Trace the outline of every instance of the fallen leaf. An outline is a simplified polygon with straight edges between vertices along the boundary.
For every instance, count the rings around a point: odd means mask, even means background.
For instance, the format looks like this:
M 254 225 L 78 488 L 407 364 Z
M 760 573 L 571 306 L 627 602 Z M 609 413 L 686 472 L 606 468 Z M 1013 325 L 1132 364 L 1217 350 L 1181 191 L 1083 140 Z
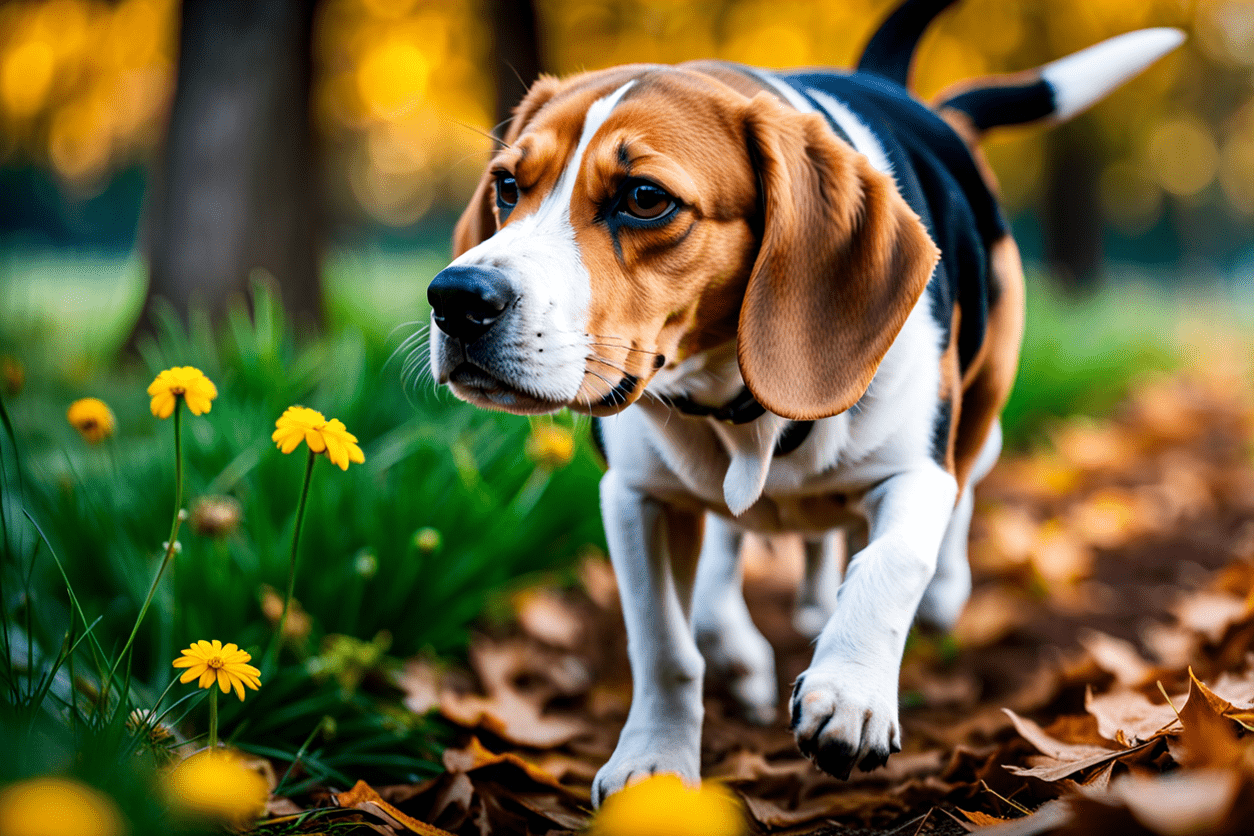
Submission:
M 335 797 L 336 803 L 343 807 L 362 810 L 378 817 L 391 826 L 403 828 L 408 831 L 426 836 L 454 836 L 447 831 L 419 821 L 407 815 L 382 799 L 377 792 L 364 781 L 359 780 L 352 789 Z
M 1159 675 L 1159 671 L 1147 662 L 1143 658 L 1131 643 L 1096 630 L 1082 630 L 1079 639 L 1080 643 L 1091 656 L 1100 668 L 1113 675 L 1120 685 L 1129 688 L 1138 688 L 1154 681 Z
M 1172 606 L 1171 612 L 1182 626 L 1204 636 L 1212 643 L 1218 643 L 1230 626 L 1243 620 L 1248 617 L 1245 599 L 1241 597 L 1218 591 L 1202 590 L 1191 593 Z
M 1124 688 L 1119 688 L 1095 697 L 1090 686 L 1085 693 L 1085 710 L 1097 720 L 1099 734 L 1108 740 L 1116 741 L 1121 733 L 1125 740 L 1147 741 L 1177 721 L 1176 710 L 1166 703 L 1153 703 L 1142 692 Z
M 1188 836 L 1213 832 L 1228 816 L 1241 788 L 1242 780 L 1240 774 L 1234 771 L 1214 769 L 1200 769 L 1155 776 L 1124 775 L 1111 784 L 1110 797 L 1122 802 L 1138 822 L 1160 836 Z
M 523 630 L 544 643 L 568 650 L 578 646 L 584 630 L 583 621 L 564 598 L 554 590 L 542 588 L 531 588 L 516 594 L 513 599 L 517 620 Z

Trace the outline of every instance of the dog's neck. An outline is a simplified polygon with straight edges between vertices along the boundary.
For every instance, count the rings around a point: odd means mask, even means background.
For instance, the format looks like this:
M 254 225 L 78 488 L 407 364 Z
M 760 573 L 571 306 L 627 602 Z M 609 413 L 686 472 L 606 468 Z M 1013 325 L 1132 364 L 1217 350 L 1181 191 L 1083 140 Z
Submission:
M 650 382 L 646 391 L 655 395 L 669 397 L 683 397 L 697 403 L 712 407 L 720 407 L 736 398 L 745 387 L 738 364 L 735 339 L 713 348 L 696 353 L 672 365 L 661 369 Z
M 732 513 L 738 515 L 748 509 L 762 495 L 779 435 L 789 423 L 787 419 L 767 412 L 754 420 L 739 424 L 707 417 L 673 420 L 680 411 L 671 406 L 666 411 L 648 410 L 661 436 L 675 446 L 675 451 L 700 449 L 688 443 L 685 437 L 697 425 L 705 432 L 712 431 L 727 461 L 723 482 L 724 500 Z M 656 396 L 658 401 L 679 398 L 707 407 L 720 408 L 732 402 L 746 390 L 738 365 L 735 340 L 693 355 L 660 371 L 650 383 L 647 392 Z

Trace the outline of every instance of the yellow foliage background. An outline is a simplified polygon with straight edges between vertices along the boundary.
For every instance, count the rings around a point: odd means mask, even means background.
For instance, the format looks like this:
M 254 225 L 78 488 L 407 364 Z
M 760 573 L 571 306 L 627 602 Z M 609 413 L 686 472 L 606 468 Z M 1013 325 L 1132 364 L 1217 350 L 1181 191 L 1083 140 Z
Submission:
M 1106 221 L 1132 235 L 1150 229 L 1172 199 L 1188 206 L 1212 201 L 1239 219 L 1254 216 L 1254 114 L 1249 76 L 1254 63 L 1254 0 L 965 0 L 942 16 L 923 40 L 916 65 L 915 89 L 925 98 L 969 76 L 1029 68 L 1134 28 L 1169 25 L 1188 30 L 1189 43 L 1085 116 L 1095 132 L 1101 164 L 1100 192 Z M 451 212 L 469 192 L 492 145 L 480 132 L 492 130 L 494 45 L 483 2 L 473 0 L 323 0 L 316 22 L 314 119 L 327 159 L 326 179 L 332 199 L 386 225 L 413 224 L 437 207 Z M 68 190 L 89 193 L 120 167 L 150 158 L 160 141 L 174 86 L 179 5 L 173 0 L 21 0 L 0 6 L 0 164 L 29 161 L 52 168 Z M 765 67 L 848 66 L 895 0 L 729 0 L 720 3 L 665 0 L 538 0 L 542 61 L 557 74 L 627 62 L 675 62 L 714 56 Z M 1002 131 L 986 145 L 1012 211 L 1030 206 L 1042 189 L 1045 132 L 1037 127 Z

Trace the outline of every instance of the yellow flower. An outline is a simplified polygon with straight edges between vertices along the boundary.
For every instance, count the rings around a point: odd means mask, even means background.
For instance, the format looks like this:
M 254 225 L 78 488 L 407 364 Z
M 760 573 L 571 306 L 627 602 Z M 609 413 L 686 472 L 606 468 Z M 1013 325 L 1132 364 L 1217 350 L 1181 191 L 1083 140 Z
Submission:
M 718 784 L 704 784 L 697 788 L 689 788 L 675 774 L 661 774 L 647 778 L 607 798 L 594 820 L 591 832 L 594 836 L 743 836 L 747 831 L 739 803 L 730 791 Z
M 151 410 L 153 415 L 161 419 L 167 419 L 173 412 L 178 398 L 182 398 L 193 415 L 201 415 L 211 410 L 211 402 L 218 394 L 215 386 L 200 370 L 189 366 L 172 368 L 162 371 L 148 388 L 147 392 L 151 397 Z
M 303 440 L 314 453 L 325 453 L 330 461 L 346 471 L 350 462 L 364 463 L 364 454 L 358 445 L 356 436 L 348 432 L 346 426 L 337 419 L 327 420 L 320 412 L 301 406 L 290 406 L 276 421 L 276 429 L 271 436 L 283 454 L 291 453 Z
M 120 836 L 124 829 L 121 816 L 114 802 L 107 796 L 79 782 L 63 778 L 46 777 L 27 780 L 11 785 L 0 792 L 0 834 L 7 836 Z
M 166 776 L 167 792 L 173 802 L 185 811 L 242 827 L 252 823 L 263 813 L 269 792 L 268 783 L 258 771 L 249 767 L 237 753 L 229 750 L 207 750 L 196 753 L 174 766 Z
M 245 699 L 244 684 L 256 691 L 260 684 L 260 671 L 247 663 L 251 660 L 250 653 L 240 650 L 233 642 L 224 646 L 217 640 L 210 642 L 202 640 L 181 651 L 183 655 L 172 663 L 175 668 L 188 668 L 180 677 L 180 683 L 188 683 L 199 677 L 198 685 L 202 688 L 211 688 L 216 682 L 223 693 L 228 693 L 233 686 L 241 702 Z
M 67 411 L 67 420 L 77 430 L 88 443 L 95 444 L 112 436 L 115 428 L 115 418 L 108 406 L 101 400 L 94 398 L 85 398 L 73 402 Z
M 569 463 L 574 453 L 574 437 L 567 428 L 554 424 L 536 424 L 526 442 L 525 449 L 527 456 L 538 465 L 552 470 L 562 467 Z

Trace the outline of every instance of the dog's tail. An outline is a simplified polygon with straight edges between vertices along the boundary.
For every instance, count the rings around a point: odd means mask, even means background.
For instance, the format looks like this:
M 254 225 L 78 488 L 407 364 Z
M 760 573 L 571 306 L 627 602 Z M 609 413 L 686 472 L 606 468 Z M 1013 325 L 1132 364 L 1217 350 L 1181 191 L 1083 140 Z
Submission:
M 1015 74 L 970 80 L 950 88 L 939 96 L 937 110 L 952 121 L 953 114 L 980 134 L 996 126 L 1022 124 L 1043 120 L 1061 122 L 1083 111 L 1182 43 L 1186 35 L 1176 28 L 1152 28 L 1120 35 L 1035 69 Z
M 867 44 L 857 66 L 857 70 L 877 74 L 904 87 L 908 86 L 909 74 L 916 47 L 925 30 L 940 12 L 953 4 L 957 0 L 904 0 L 877 29 Z

